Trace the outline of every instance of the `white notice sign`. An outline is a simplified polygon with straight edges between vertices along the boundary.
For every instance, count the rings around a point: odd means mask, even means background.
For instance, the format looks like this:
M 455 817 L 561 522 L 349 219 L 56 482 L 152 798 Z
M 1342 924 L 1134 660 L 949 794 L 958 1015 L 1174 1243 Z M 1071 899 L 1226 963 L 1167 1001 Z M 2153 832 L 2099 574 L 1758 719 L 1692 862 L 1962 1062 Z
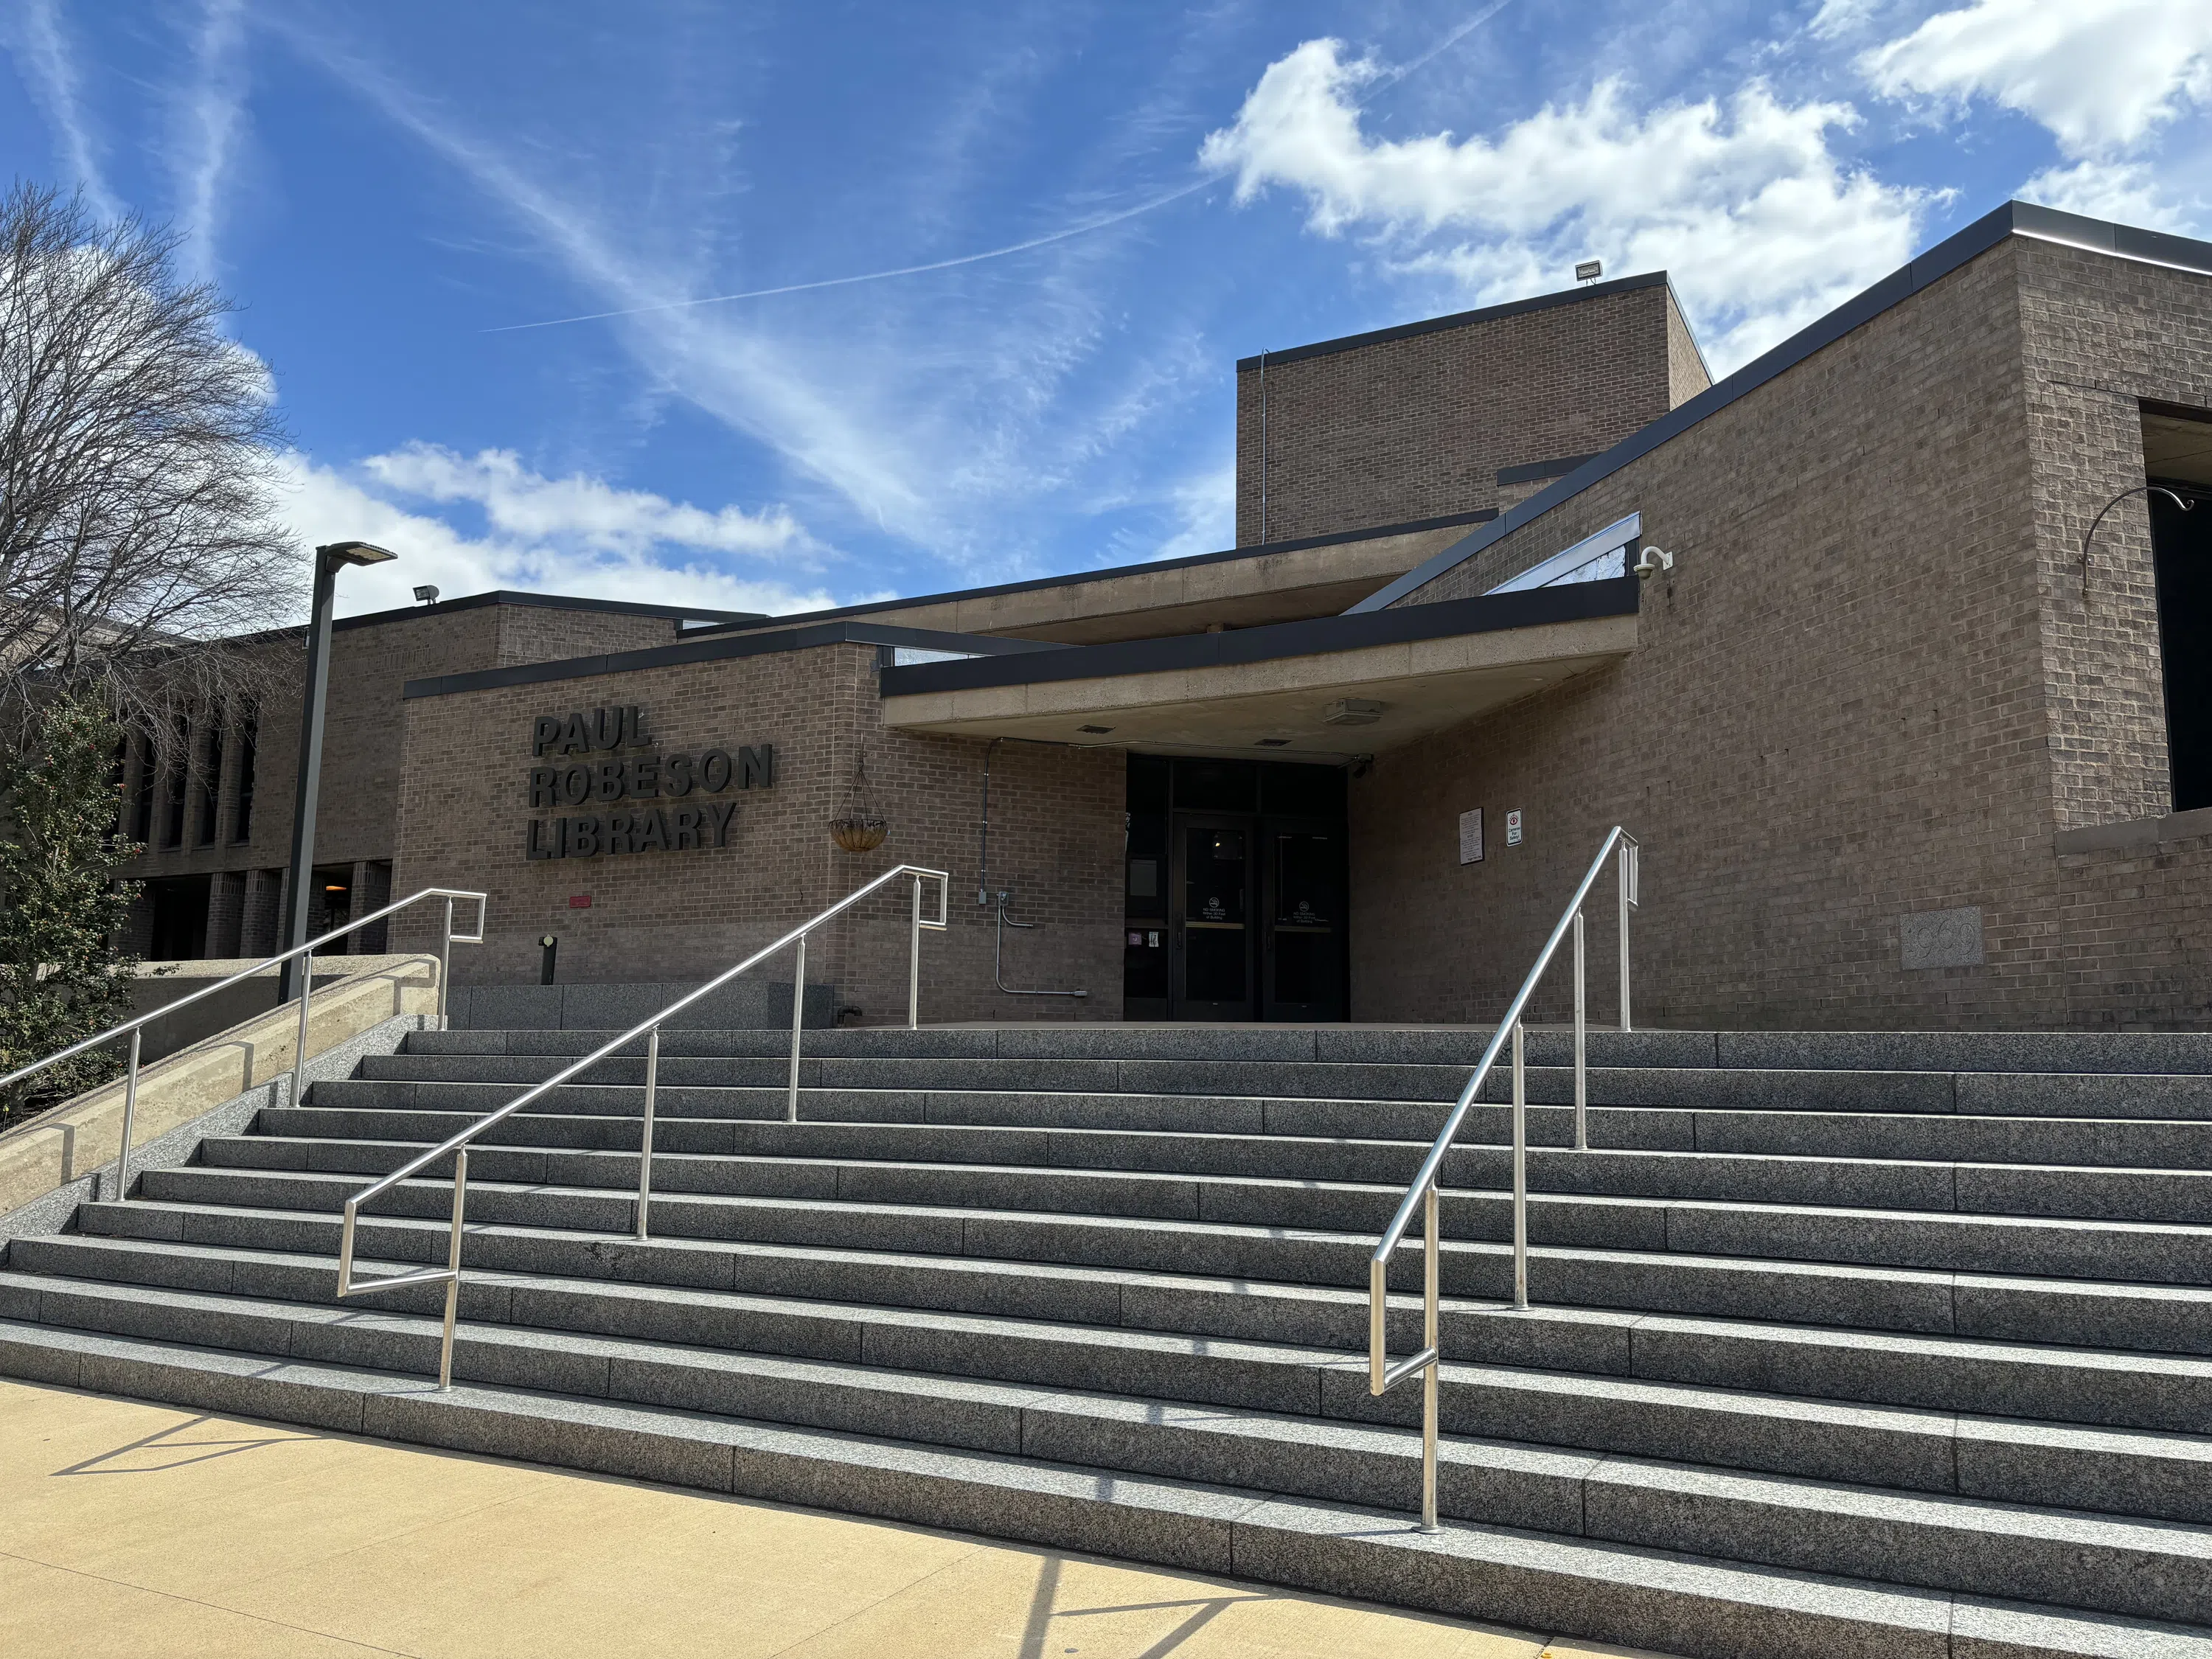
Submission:
M 1506 816 L 1506 844 L 1510 847 L 1521 845 L 1522 839 L 1522 813 L 1519 809 L 1509 811 Z
M 1463 865 L 1484 860 L 1482 808 L 1476 808 L 1462 813 L 1459 817 L 1459 861 Z

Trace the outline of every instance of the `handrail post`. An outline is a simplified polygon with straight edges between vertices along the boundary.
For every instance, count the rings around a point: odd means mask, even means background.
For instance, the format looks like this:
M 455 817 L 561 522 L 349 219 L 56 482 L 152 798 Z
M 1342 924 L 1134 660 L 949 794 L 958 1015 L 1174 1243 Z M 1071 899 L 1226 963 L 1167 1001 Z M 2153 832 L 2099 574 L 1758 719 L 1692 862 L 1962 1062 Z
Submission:
M 1433 1533 L 1440 1530 L 1437 1509 L 1440 1346 L 1440 1201 L 1437 1186 L 1431 1182 L 1426 1192 L 1424 1205 L 1425 1260 L 1424 1347 L 1432 1355 L 1425 1370 L 1423 1399 L 1421 1531 Z
M 449 895 L 444 899 L 442 935 L 440 958 L 437 1011 L 438 1028 L 441 1030 L 447 1029 L 449 1024 L 447 988 L 450 976 L 450 957 L 453 930 L 453 898 Z
M 922 878 L 917 875 L 913 881 L 908 995 L 908 1030 L 917 1030 L 919 1024 L 919 954 L 921 944 L 922 908 Z
M 1619 927 L 1620 1029 L 1625 1032 L 1632 1030 L 1629 920 L 1631 908 L 1636 902 L 1638 847 L 1634 842 L 1624 840 L 1619 852 Z
M 467 1147 L 464 1146 L 457 1151 L 449 1245 L 449 1270 L 441 1350 L 439 1387 L 442 1390 L 451 1388 L 455 1332 L 461 1283 L 462 1244 L 468 1158 Z
M 356 1225 L 360 1200 L 357 1195 L 348 1199 L 343 1206 L 337 1284 L 337 1294 L 341 1298 L 349 1293 L 351 1286 Z
M 1574 1145 L 1577 1151 L 1589 1151 L 1587 1133 L 1586 991 L 1586 947 L 1584 915 L 1579 908 L 1575 914 L 1573 930 L 1574 1004 Z
M 303 1104 L 304 1066 L 307 1054 L 309 1016 L 313 968 L 313 953 L 311 949 L 302 956 L 301 990 L 296 1035 L 295 1060 L 289 1104 L 295 1108 Z
M 635 1222 L 635 1237 L 639 1242 L 647 1241 L 654 1144 L 655 1104 L 660 1029 L 657 1024 L 647 1034 L 641 1137 L 641 1167 Z
M 1528 1260 L 1526 1090 L 1524 1026 L 1517 1017 L 1512 1030 L 1512 1203 L 1514 1303 L 1517 1311 L 1528 1308 Z
M 121 1143 L 118 1152 L 112 1202 L 127 1200 L 129 1181 L 129 1161 L 132 1141 L 134 1115 L 141 1056 L 142 1028 L 134 1028 L 131 1031 L 126 1076 Z
M 787 1111 L 787 1122 L 798 1122 L 803 1018 L 807 944 L 807 935 L 802 932 L 797 942 L 793 1008 L 793 1023 Z

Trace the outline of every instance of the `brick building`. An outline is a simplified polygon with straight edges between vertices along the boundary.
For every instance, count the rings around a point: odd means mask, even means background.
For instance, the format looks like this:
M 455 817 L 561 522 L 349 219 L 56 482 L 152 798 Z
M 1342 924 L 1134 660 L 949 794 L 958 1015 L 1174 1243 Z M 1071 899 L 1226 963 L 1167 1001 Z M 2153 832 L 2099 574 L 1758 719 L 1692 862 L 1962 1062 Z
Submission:
M 311 917 L 318 931 L 387 902 L 397 848 L 403 686 L 425 674 L 658 643 L 674 637 L 685 621 L 729 622 L 733 615 L 499 591 L 435 604 L 347 618 L 334 624 Z M 181 713 L 165 742 L 134 732 L 123 758 L 123 830 L 148 850 L 124 872 L 147 884 L 135 908 L 125 948 L 156 958 L 256 957 L 277 950 L 296 789 L 300 717 L 296 690 L 266 708 L 198 708 Z M 276 675 L 296 686 L 304 671 L 304 628 L 242 639 L 240 649 L 269 654 Z M 356 952 L 380 948 L 380 939 L 356 938 Z
M 1625 823 L 1645 846 L 1636 963 L 1639 1017 L 1662 1024 L 1881 1027 L 2212 1025 L 2212 519 L 2192 506 L 2212 491 L 2212 246 L 2010 203 L 1717 385 L 1659 274 L 1244 360 L 1237 373 L 1237 548 L 1200 557 L 782 618 L 684 619 L 674 611 L 507 597 L 356 623 L 339 637 L 365 665 L 335 685 L 324 845 L 364 894 L 388 859 L 399 890 L 448 883 L 490 891 L 490 941 L 456 968 L 486 981 L 534 979 L 541 934 L 559 936 L 562 976 L 587 981 L 703 976 L 900 860 L 951 872 L 951 929 L 926 943 L 925 1018 L 1481 1019 L 1503 1004 L 1607 826 Z M 149 855 L 143 874 L 207 876 L 207 949 L 266 906 L 289 791 L 290 727 L 261 739 L 250 856 L 231 857 L 219 805 L 210 844 Z M 903 898 L 827 929 L 808 968 L 870 1023 L 903 1013 Z M 874 852 L 839 851 L 827 826 L 858 791 L 890 827 Z

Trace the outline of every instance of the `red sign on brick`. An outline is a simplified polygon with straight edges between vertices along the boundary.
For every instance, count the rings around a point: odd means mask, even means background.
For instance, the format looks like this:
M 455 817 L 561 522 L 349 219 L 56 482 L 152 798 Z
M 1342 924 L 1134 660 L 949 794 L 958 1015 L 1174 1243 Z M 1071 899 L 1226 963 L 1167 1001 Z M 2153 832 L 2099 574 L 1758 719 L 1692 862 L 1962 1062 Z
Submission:
M 579 909 L 592 908 L 592 897 L 589 895 L 576 895 L 568 896 L 568 908 Z

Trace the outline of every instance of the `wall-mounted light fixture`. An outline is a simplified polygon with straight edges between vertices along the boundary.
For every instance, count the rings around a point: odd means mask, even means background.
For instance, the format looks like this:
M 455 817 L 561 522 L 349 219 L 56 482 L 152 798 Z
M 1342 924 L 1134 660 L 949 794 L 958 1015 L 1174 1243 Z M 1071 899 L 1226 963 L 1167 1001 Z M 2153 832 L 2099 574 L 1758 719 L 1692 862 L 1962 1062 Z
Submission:
M 1334 726 L 1358 726 L 1372 724 L 1379 720 L 1387 706 L 1383 702 L 1370 699 L 1347 697 L 1339 699 L 1328 705 L 1322 714 L 1324 723 Z
M 421 585 L 414 587 L 412 591 L 414 599 L 426 605 L 434 603 L 440 596 L 440 590 L 435 585 Z

